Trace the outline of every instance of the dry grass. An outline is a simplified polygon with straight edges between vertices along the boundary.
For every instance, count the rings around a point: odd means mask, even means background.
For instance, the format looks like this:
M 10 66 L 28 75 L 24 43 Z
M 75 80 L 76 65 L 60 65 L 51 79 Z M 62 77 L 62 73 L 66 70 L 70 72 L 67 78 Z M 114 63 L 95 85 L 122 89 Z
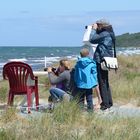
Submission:
M 118 69 L 117 73 L 113 72 L 110 73 L 110 82 L 112 89 L 113 96 L 114 100 L 118 101 L 119 100 L 125 102 L 130 102 L 130 100 L 136 100 L 137 103 L 135 104 L 139 105 L 140 99 L 139 95 L 140 89 L 139 83 L 140 79 L 140 56 L 128 56 L 130 57 L 125 56 L 121 56 L 118 58 L 119 64 L 119 71 Z
M 37 140 L 55 140 L 53 139 L 62 140 L 89 140 L 96 139 L 101 140 L 108 139 L 119 140 L 117 139 L 130 140 L 138 140 L 140 136 L 140 118 L 120 118 L 117 116 L 113 118 L 100 117 L 100 116 L 93 113 L 94 114 L 86 114 L 80 111 L 75 103 L 71 103 L 67 104 L 66 103 L 62 103 L 52 114 L 48 113 L 43 113 L 45 114 L 41 116 L 43 117 L 38 117 L 31 119 L 27 119 L 26 121 L 22 121 L 22 119 L 18 119 L 18 117 L 16 118 L 16 122 L 14 121 L 5 123 L 0 130 L 0 139 L 6 140 L 10 139 L 23 140 L 25 139 L 28 140 L 32 139 Z M 4 127 L 7 126 L 7 123 L 9 127 Z

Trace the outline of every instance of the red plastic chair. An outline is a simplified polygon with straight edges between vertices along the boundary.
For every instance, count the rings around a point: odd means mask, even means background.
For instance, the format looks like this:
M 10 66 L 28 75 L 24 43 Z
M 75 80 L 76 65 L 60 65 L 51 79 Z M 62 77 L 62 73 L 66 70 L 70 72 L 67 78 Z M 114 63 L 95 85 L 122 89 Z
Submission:
M 38 88 L 38 77 L 34 76 L 33 72 L 31 68 L 28 64 L 21 62 L 10 62 L 6 64 L 5 64 L 3 68 L 3 78 L 9 80 L 9 92 L 8 101 L 8 105 L 13 105 L 14 97 L 14 95 L 25 95 L 26 93 L 27 97 L 28 113 L 30 113 L 31 103 L 32 102 L 31 99 L 33 91 L 35 93 L 36 109 L 38 110 L 39 101 Z M 31 85 L 30 86 L 29 81 L 33 80 L 34 82 L 35 83 Z

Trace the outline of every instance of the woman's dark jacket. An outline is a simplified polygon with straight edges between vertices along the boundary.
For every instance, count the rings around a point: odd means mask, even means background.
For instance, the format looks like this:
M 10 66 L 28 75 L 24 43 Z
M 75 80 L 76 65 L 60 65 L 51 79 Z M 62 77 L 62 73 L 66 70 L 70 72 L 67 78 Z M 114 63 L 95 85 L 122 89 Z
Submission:
M 98 45 L 95 52 L 94 57 L 94 58 L 97 63 L 101 63 L 101 60 L 102 62 L 103 57 L 112 57 L 113 55 L 113 53 L 112 48 L 115 43 L 115 37 L 114 33 L 112 29 L 110 30 L 106 29 L 102 29 L 101 31 L 92 30 L 90 37 L 90 43 L 94 44 L 98 44 Z

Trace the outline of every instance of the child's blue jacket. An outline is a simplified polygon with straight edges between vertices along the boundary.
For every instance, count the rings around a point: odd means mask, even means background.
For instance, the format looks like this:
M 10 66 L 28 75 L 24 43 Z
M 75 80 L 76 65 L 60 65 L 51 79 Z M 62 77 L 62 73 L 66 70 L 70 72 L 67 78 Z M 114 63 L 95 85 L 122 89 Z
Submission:
M 78 88 L 89 89 L 95 87 L 98 83 L 97 79 L 97 75 L 96 64 L 94 60 L 89 58 L 90 57 L 82 57 L 84 58 L 80 58 L 77 62 L 75 66 L 74 80 L 76 84 L 76 85 Z

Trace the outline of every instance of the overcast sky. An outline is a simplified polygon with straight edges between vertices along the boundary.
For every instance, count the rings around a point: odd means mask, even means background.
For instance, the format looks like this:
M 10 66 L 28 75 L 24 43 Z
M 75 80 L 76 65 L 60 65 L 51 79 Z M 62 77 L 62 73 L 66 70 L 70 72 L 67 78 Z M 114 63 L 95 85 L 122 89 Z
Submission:
M 0 0 L 0 46 L 82 46 L 82 41 L 84 30 L 84 26 L 92 23 L 99 19 L 105 18 L 113 25 L 116 36 L 127 32 L 132 33 L 140 32 L 140 0 L 132 0 L 134 1 L 126 0 L 115 0 L 117 1 L 109 0 L 104 1 L 86 0 Z

